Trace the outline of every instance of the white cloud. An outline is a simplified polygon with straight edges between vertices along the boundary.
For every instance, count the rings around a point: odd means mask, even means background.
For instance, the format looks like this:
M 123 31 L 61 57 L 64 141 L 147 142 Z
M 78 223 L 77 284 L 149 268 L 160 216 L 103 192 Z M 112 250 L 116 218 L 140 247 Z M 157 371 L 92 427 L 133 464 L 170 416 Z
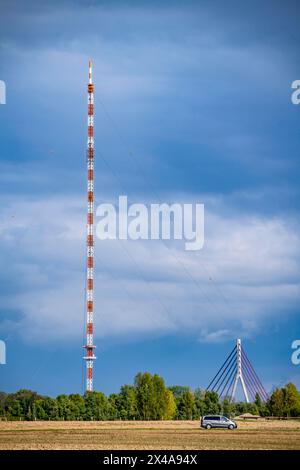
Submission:
M 183 244 L 169 242 L 167 247 L 160 241 L 131 242 L 97 241 L 96 250 L 95 308 L 96 337 L 170 334 L 188 332 L 198 335 L 200 341 L 212 342 L 223 341 L 240 335 L 249 336 L 255 333 L 264 322 L 276 323 L 277 318 L 293 309 L 299 303 L 300 243 L 299 230 L 294 222 L 286 218 L 272 218 L 224 213 L 224 200 L 206 212 L 206 242 L 203 250 L 197 253 L 185 252 Z M 9 312 L 19 311 L 23 316 L 14 322 L 11 317 L 9 324 L 30 341 L 67 341 L 82 335 L 84 308 L 84 276 L 85 242 L 84 207 L 80 198 L 52 197 L 37 201 L 19 200 L 2 207 L 0 230 L 2 263 L 6 268 L 1 277 L 10 284 L 13 294 L 2 289 L 1 303 L 6 319 Z

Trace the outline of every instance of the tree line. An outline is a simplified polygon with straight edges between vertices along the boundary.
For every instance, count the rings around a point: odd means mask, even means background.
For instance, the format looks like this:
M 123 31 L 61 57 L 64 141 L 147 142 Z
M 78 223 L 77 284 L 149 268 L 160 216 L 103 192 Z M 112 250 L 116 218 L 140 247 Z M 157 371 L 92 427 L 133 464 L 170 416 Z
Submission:
M 245 413 L 249 413 L 264 416 L 300 417 L 300 394 L 295 385 L 290 383 L 282 388 L 276 388 L 271 395 L 267 403 L 263 403 L 258 394 L 254 403 L 231 403 L 228 397 L 220 400 L 216 392 L 202 390 L 198 388 L 194 391 L 186 386 L 176 386 L 166 387 L 164 379 L 156 374 L 152 375 L 147 372 L 137 374 L 133 385 L 123 385 L 118 393 L 114 393 L 107 396 L 103 393 L 98 391 L 88 392 L 83 395 L 77 394 L 66 395 L 62 394 L 54 398 L 42 395 L 30 390 L 22 389 L 14 393 L 0 392 L 0 419 L 15 420 L 174 420 L 189 420 L 198 419 L 205 414 L 222 414 L 233 417 Z

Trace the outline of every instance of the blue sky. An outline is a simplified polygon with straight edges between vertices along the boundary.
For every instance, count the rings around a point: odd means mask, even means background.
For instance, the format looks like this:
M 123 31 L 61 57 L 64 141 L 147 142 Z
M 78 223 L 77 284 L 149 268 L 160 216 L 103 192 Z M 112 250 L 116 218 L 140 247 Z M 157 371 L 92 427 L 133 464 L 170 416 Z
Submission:
M 291 365 L 291 342 L 299 337 L 299 277 L 300 271 L 299 200 L 300 107 L 291 104 L 291 83 L 300 77 L 299 3 L 295 1 L 225 2 L 210 1 L 74 2 L 1 1 L 0 27 L 0 79 L 7 83 L 7 104 L 0 106 L 0 259 L 0 338 L 7 342 L 7 365 L 0 367 L 0 388 L 9 392 L 25 386 L 51 395 L 82 391 L 82 342 L 84 305 L 86 92 L 88 58 L 92 57 L 94 65 L 95 97 L 95 189 L 97 202 L 116 202 L 120 194 L 127 194 L 130 202 L 196 202 L 205 204 L 205 246 L 200 252 L 185 252 L 181 243 L 155 241 L 96 241 L 95 326 L 98 359 L 95 365 L 95 387 L 108 393 L 118 390 L 123 383 L 129 383 L 140 369 L 162 374 L 168 383 L 205 387 L 239 336 L 266 388 L 292 380 L 300 387 L 299 366 Z

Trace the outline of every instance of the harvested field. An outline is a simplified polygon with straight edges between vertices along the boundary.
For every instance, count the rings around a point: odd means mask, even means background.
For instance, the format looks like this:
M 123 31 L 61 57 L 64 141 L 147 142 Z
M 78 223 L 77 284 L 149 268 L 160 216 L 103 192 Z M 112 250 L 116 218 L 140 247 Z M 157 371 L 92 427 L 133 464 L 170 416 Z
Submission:
M 253 422 L 238 422 L 238 429 L 230 431 L 226 429 L 214 430 L 200 430 L 198 421 L 150 421 L 78 422 L 0 422 L 0 449 L 54 449 L 86 449 L 105 450 L 159 449 L 163 450 L 172 449 L 197 449 L 201 450 L 216 449 L 267 449 L 300 449 L 300 421 L 268 421 L 260 420 Z

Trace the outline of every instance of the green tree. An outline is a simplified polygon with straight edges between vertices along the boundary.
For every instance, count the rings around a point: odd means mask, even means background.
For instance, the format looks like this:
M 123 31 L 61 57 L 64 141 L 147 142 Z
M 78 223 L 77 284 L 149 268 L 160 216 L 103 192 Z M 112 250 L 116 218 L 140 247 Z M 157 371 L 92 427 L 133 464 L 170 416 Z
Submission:
M 15 399 L 18 401 L 21 409 L 21 416 L 28 420 L 31 420 L 33 416 L 32 415 L 32 410 L 34 402 L 38 399 L 39 399 L 43 398 L 35 392 L 27 389 L 21 389 L 14 394 Z
M 235 405 L 232 403 L 231 403 L 229 399 L 225 398 L 223 401 L 222 406 L 222 412 L 225 416 L 229 417 L 233 415 L 234 415 L 235 409 Z
M 177 398 L 176 403 L 177 409 L 177 413 L 176 417 L 179 419 L 184 420 L 192 420 L 195 414 L 195 401 L 194 394 L 189 390 L 184 392 L 183 393 L 183 394 Z
M 10 394 L 6 396 L 5 407 L 5 413 L 9 420 L 10 419 L 15 420 L 15 419 L 19 419 L 24 416 L 22 408 L 19 401 L 16 399 L 15 394 Z
M 255 401 L 254 402 L 257 407 L 257 408 L 259 412 L 260 413 L 262 409 L 263 405 L 261 398 L 259 394 L 260 393 L 256 393 L 255 397 Z
M 109 395 L 108 402 L 108 415 L 110 420 L 113 420 L 122 419 L 121 406 L 121 401 L 120 394 L 114 394 L 116 393 Z
M 59 414 L 59 409 L 57 400 L 55 398 L 47 397 L 43 399 L 43 408 L 45 411 L 46 419 L 51 420 L 58 420 L 60 419 Z
M 98 392 L 94 391 L 95 392 L 87 392 L 84 397 L 85 405 L 85 420 L 105 420 L 109 419 L 109 403 L 107 398 L 102 392 Z
M 272 394 L 268 401 L 267 406 L 272 416 L 283 416 L 285 407 L 284 400 L 284 396 L 283 389 L 277 388 L 276 388 Z
M 288 417 L 291 416 L 300 416 L 300 395 L 296 387 L 293 383 L 289 383 L 282 389 L 283 395 L 283 400 L 284 404 L 283 411 L 284 415 Z
M 221 406 L 217 392 L 207 390 L 205 393 L 204 398 L 204 414 L 220 414 L 221 410 Z
M 265 405 L 262 401 L 260 395 L 256 395 L 254 403 L 231 403 L 227 398 L 220 402 L 217 392 L 195 390 L 194 394 L 187 386 L 174 386 L 167 389 L 162 377 L 147 372 L 136 374 L 134 386 L 126 385 L 121 387 L 120 393 L 113 393 L 108 397 L 100 392 L 88 392 L 83 396 L 78 394 L 60 395 L 56 398 L 42 396 L 31 390 L 23 389 L 11 394 L 0 392 L 0 416 L 13 420 L 23 419 L 32 420 L 77 420 L 81 419 L 90 420 L 143 419 L 147 420 L 174 419 L 199 419 L 200 415 L 213 414 L 237 415 L 244 413 L 279 416 L 300 416 L 300 394 L 295 385 L 291 383 L 282 388 L 276 388 Z
M 173 394 L 170 390 L 166 389 L 165 392 L 165 410 L 164 414 L 162 418 L 166 420 L 171 420 L 175 418 L 177 409 L 176 402 Z
M 152 377 L 153 397 L 153 419 L 158 420 L 163 419 L 166 413 L 167 407 L 167 397 L 165 384 L 163 378 L 156 374 Z
M 70 415 L 72 420 L 80 420 L 84 419 L 85 413 L 85 402 L 83 397 L 79 394 L 72 394 L 70 395 L 69 396 L 69 401 Z
M 194 392 L 195 402 L 195 419 L 200 419 L 200 417 L 204 415 L 205 406 L 204 403 L 205 391 L 203 391 L 199 388 L 196 388 Z
M 146 372 L 147 373 L 138 373 L 135 378 L 136 399 L 137 403 L 137 407 L 138 415 L 139 419 L 146 420 L 154 419 L 153 418 L 154 399 L 153 384 L 152 377 L 150 373 Z
M 36 400 L 33 405 L 32 415 L 33 419 L 41 420 L 45 420 L 47 419 L 47 415 L 44 406 L 45 400 L 43 399 L 38 399 L 40 400 Z
M 131 419 L 136 419 L 138 416 L 137 409 L 136 388 L 130 385 L 125 385 L 121 387 L 120 394 L 120 415 L 122 419 L 133 420 Z
M 135 378 L 135 389 L 137 408 L 137 412 L 139 419 L 149 420 L 151 419 L 156 420 L 163 419 L 167 412 L 168 402 L 170 398 L 166 391 L 165 384 L 163 378 L 156 374 L 152 376 L 149 372 L 144 373 L 139 373 Z
M 169 387 L 169 389 L 173 394 L 175 399 L 176 399 L 182 396 L 182 395 L 190 390 L 190 387 L 188 386 L 182 386 L 177 385 Z
M 68 395 L 62 394 L 57 397 L 58 413 L 60 419 L 65 420 L 70 420 L 72 415 L 71 413 L 70 402 Z
M 266 403 L 262 401 L 261 396 L 260 397 L 259 393 L 256 393 L 254 404 L 256 405 L 258 412 L 260 416 L 267 416 L 268 414 L 268 410 L 266 406 Z
M 5 406 L 7 395 L 5 392 L 0 392 L 0 416 L 5 416 Z

